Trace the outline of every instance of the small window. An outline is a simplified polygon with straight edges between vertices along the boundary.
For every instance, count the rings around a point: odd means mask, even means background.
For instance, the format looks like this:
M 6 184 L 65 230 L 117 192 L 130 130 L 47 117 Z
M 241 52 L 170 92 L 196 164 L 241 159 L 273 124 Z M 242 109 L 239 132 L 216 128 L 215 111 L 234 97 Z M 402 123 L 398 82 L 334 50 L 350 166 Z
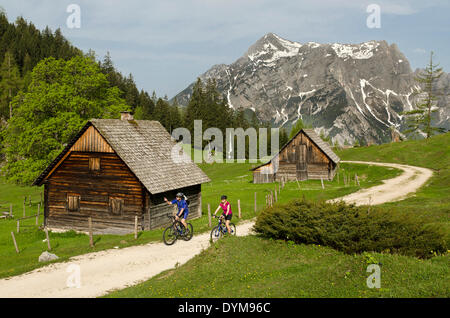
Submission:
M 121 215 L 123 211 L 124 201 L 124 199 L 120 198 L 110 198 L 109 201 L 110 210 L 111 214 L 116 215 Z
M 96 157 L 90 157 L 89 160 L 89 170 L 92 171 L 100 171 L 100 158 Z
M 67 196 L 67 200 L 68 206 L 67 204 L 68 211 L 73 212 L 79 211 L 80 209 L 80 196 L 78 195 L 69 195 Z

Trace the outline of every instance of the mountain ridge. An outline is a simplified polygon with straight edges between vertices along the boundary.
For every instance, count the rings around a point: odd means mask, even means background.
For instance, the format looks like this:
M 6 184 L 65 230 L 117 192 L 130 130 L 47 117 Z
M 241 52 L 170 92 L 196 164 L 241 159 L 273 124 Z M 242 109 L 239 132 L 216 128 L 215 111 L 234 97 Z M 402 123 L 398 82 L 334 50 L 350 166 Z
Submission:
M 270 121 L 276 126 L 290 127 L 300 117 L 314 126 L 317 132 L 327 135 L 335 142 L 342 144 L 362 140 L 369 144 L 390 141 L 393 130 L 400 134 L 405 128 L 404 116 L 400 112 L 412 109 L 416 98 L 412 96 L 413 89 L 420 87 L 414 80 L 415 73 L 411 68 L 408 60 L 395 43 L 390 45 L 384 40 L 379 41 L 373 40 L 355 44 L 328 43 L 324 44 L 309 42 L 303 44 L 284 39 L 273 33 L 268 33 L 252 44 L 244 54 L 231 64 L 216 64 L 198 77 L 204 81 L 210 78 L 215 78 L 219 90 L 232 108 L 252 109 L 262 121 Z M 193 83 L 174 97 L 182 106 L 188 103 Z M 436 122 L 448 127 L 449 106 L 442 107 Z M 450 79 L 446 73 L 440 86 L 449 87 Z M 448 105 L 449 96 L 445 96 L 440 102 L 441 106 Z

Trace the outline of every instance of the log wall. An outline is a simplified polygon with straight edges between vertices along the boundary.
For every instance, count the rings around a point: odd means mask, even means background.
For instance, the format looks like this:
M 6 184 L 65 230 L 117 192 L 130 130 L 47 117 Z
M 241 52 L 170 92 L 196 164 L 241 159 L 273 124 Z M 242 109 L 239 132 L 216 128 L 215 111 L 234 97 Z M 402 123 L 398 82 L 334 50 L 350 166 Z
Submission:
M 143 228 L 143 217 L 145 192 L 140 182 L 118 156 L 114 153 L 76 152 L 71 152 L 47 180 L 45 186 L 47 190 L 46 219 L 47 225 L 51 227 L 65 228 L 86 231 L 88 224 L 88 217 L 92 217 L 94 232 L 117 234 L 129 233 L 134 230 L 135 216 L 138 215 L 139 221 L 138 227 Z M 111 214 L 110 198 L 118 198 L 124 200 L 123 212 L 119 215 Z M 68 195 L 80 195 L 80 206 L 79 211 L 68 211 Z M 93 156 L 100 158 L 100 171 L 96 172 L 89 171 L 89 158 Z
M 307 135 L 302 132 L 295 137 L 292 141 L 281 150 L 278 156 L 279 160 L 277 171 L 270 175 L 264 175 L 259 172 L 266 167 L 272 165 L 272 162 L 266 165 L 258 168 L 253 171 L 253 183 L 268 183 L 281 180 L 282 177 L 288 180 L 298 180 L 317 179 L 332 180 L 335 174 L 336 165 L 331 161 L 319 147 L 315 145 Z
M 189 201 L 189 213 L 187 221 L 200 217 L 202 213 L 201 206 L 201 185 L 196 185 L 188 187 L 157 194 L 148 194 L 148 206 L 150 212 L 146 218 L 145 229 L 151 229 L 160 228 L 168 225 L 170 222 L 166 214 L 172 214 L 177 211 L 176 206 L 167 204 L 164 200 L 164 197 L 171 201 L 175 198 L 176 193 L 181 192 L 186 195 Z

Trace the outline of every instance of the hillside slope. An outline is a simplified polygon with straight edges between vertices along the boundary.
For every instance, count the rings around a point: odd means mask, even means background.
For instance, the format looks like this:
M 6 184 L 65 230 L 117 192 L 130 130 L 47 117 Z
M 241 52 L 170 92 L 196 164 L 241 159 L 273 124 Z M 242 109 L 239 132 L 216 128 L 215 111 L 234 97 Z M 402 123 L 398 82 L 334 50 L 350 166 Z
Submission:
M 412 196 L 404 200 L 397 202 L 384 204 L 397 211 L 404 213 L 416 213 L 424 216 L 428 222 L 432 221 L 440 223 L 450 232 L 450 155 L 450 133 L 446 133 L 423 140 L 413 140 L 396 143 L 390 143 L 381 145 L 365 147 L 361 147 L 337 151 L 342 160 L 357 160 L 381 162 L 388 162 L 412 165 L 428 168 L 434 171 L 433 176 L 428 183 Z

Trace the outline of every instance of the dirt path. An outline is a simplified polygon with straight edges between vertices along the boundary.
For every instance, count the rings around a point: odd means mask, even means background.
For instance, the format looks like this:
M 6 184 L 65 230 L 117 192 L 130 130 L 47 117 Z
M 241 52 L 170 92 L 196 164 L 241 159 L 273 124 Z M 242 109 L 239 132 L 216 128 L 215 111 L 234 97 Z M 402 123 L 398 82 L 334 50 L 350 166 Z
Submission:
M 425 168 L 400 164 L 357 161 L 341 161 L 344 163 L 357 163 L 375 165 L 395 168 L 403 170 L 402 174 L 394 178 L 383 180 L 383 184 L 361 190 L 340 198 L 329 201 L 335 201 L 342 200 L 348 203 L 354 203 L 357 205 L 363 205 L 367 204 L 374 205 L 401 200 L 413 193 L 425 183 L 433 174 L 432 170 Z
M 152 243 L 120 249 L 113 249 L 81 255 L 71 258 L 69 262 L 52 264 L 18 276 L 0 280 L 0 298 L 11 297 L 94 297 L 106 294 L 109 290 L 122 288 L 133 285 L 146 280 L 165 270 L 174 268 L 177 263 L 183 264 L 209 246 L 209 233 L 204 233 L 193 237 L 190 241 L 177 241 L 173 246 L 167 246 L 162 243 Z M 67 281 L 74 272 L 72 264 L 79 265 L 81 288 L 68 287 Z M 253 222 L 246 221 L 238 225 L 236 230 L 237 236 L 243 236 L 250 233 Z
M 113 249 L 72 257 L 69 262 L 52 264 L 18 276 L 0 280 L 0 297 L 97 297 L 105 294 L 110 290 L 123 288 L 144 281 L 165 270 L 173 268 L 177 264 L 183 264 L 209 246 L 209 233 L 193 236 L 192 241 L 178 241 L 172 246 L 166 246 L 162 243 L 152 243 L 120 249 Z M 392 167 L 401 169 L 405 172 L 397 177 L 387 180 L 381 185 L 359 191 L 342 198 L 345 202 L 353 202 L 359 205 L 364 204 L 378 204 L 390 201 L 400 200 L 420 187 L 431 177 L 432 171 L 424 168 L 395 164 L 349 161 L 351 163 L 364 163 Z M 68 287 L 68 281 L 73 274 L 73 264 L 79 265 L 81 287 Z M 242 236 L 250 233 L 254 222 L 248 221 L 237 226 L 237 235 Z

